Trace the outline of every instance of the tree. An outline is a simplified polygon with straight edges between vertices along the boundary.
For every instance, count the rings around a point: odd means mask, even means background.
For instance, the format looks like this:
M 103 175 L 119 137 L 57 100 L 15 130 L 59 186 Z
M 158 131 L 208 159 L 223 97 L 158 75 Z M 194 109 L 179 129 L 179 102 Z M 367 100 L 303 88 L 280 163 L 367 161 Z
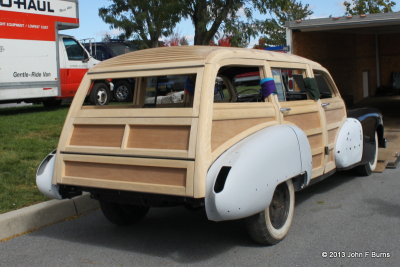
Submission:
M 255 10 L 258 10 L 262 13 L 266 13 L 272 3 L 275 4 L 283 0 L 182 0 L 182 10 L 184 17 L 191 19 L 195 29 L 194 44 L 197 45 L 208 45 L 218 33 L 219 36 L 221 32 L 226 36 L 232 36 L 232 44 L 242 46 L 248 42 L 252 36 L 256 36 L 258 33 L 258 22 L 253 19 L 252 15 Z
M 287 21 L 301 20 L 313 14 L 313 11 L 310 10 L 308 4 L 303 5 L 300 1 L 292 0 L 284 0 L 282 1 L 278 1 L 274 3 L 270 6 L 270 12 L 273 18 L 265 20 L 263 24 L 262 31 L 265 35 L 262 39 L 263 39 L 262 45 L 272 45 L 277 46 L 286 44 L 286 31 L 284 26 Z
M 387 0 L 351 0 L 351 2 L 346 1 L 342 4 L 346 7 L 346 11 L 345 15 L 358 15 L 363 14 L 384 13 L 393 12 L 392 7 L 396 5 L 397 4 L 393 1 Z
M 181 0 L 170 0 L 166 1 L 160 0 L 149 0 L 145 1 L 139 0 L 112 0 L 112 4 L 107 7 L 99 8 L 99 15 L 106 23 L 110 24 L 110 28 L 118 28 L 122 30 L 127 40 L 133 35 L 133 39 L 142 41 L 144 47 L 157 47 L 159 44 L 159 39 L 163 36 L 167 36 L 171 34 L 176 24 L 180 21 L 182 16 L 181 11 Z

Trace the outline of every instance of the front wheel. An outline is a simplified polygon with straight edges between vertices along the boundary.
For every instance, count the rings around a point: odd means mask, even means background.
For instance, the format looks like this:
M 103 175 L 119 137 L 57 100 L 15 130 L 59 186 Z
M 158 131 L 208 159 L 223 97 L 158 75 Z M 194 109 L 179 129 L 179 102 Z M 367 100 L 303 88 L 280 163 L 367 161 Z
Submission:
M 100 201 L 100 207 L 105 217 L 112 223 L 118 225 L 129 225 L 135 223 L 139 221 L 147 214 L 149 210 L 149 206 L 130 205 L 126 204 L 122 204 L 101 200 Z
M 95 83 L 90 94 L 90 100 L 91 104 L 96 105 L 106 105 L 109 103 L 111 96 L 110 90 L 107 84 L 103 83 Z
M 375 130 L 374 141 L 374 148 L 372 152 L 373 154 L 373 158 L 368 162 L 367 163 L 356 167 L 356 171 L 361 175 L 364 176 L 368 176 L 376 169 L 378 160 L 378 153 L 379 149 L 378 144 L 378 135 L 376 131 Z
M 256 242 L 263 245 L 273 245 L 284 239 L 290 228 L 294 213 L 294 207 L 295 197 L 293 184 L 291 180 L 288 180 L 280 184 L 276 187 L 273 197 L 269 206 L 263 211 L 246 219 L 246 227 L 251 238 Z

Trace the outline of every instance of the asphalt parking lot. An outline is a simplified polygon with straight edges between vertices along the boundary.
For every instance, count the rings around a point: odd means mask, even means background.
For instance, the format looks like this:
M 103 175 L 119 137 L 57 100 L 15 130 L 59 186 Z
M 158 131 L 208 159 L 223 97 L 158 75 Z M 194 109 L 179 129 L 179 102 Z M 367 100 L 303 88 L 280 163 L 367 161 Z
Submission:
M 207 221 L 204 211 L 189 211 L 181 207 L 158 209 L 152 209 L 146 219 L 136 225 L 128 227 L 117 227 L 107 222 L 99 210 L 80 217 L 46 227 L 34 232 L 0 243 L 0 266 L 157 266 L 161 265 L 226 266 L 398 266 L 400 255 L 400 170 L 387 170 L 381 174 L 374 174 L 368 177 L 357 177 L 352 173 L 337 174 L 303 191 L 296 194 L 297 202 L 293 224 L 288 236 L 283 242 L 271 247 L 260 247 L 251 242 L 244 230 L 242 223 L 238 221 L 218 223 Z

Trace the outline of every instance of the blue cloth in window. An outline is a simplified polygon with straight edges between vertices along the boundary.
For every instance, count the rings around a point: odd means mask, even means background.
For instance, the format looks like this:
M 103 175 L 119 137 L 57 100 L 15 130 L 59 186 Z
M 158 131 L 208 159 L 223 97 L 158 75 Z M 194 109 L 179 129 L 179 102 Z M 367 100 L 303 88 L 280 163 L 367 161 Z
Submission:
M 267 98 L 269 95 L 273 94 L 277 94 L 277 92 L 274 80 L 273 78 L 265 78 L 260 81 L 261 89 L 261 93 L 263 98 Z

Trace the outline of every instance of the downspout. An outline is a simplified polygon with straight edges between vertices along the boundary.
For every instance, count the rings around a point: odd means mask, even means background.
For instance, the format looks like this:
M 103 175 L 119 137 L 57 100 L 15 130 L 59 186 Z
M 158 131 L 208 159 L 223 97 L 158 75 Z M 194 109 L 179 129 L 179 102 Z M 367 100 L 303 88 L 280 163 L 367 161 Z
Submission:
M 289 48 L 288 51 L 289 54 L 293 54 L 293 47 L 292 34 L 292 30 L 288 27 L 286 27 L 286 44 L 288 47 Z
M 375 46 L 376 52 L 375 50 L 376 58 L 376 77 L 377 87 L 378 89 L 381 85 L 380 68 L 380 64 L 379 47 L 379 35 L 377 34 L 375 34 Z

